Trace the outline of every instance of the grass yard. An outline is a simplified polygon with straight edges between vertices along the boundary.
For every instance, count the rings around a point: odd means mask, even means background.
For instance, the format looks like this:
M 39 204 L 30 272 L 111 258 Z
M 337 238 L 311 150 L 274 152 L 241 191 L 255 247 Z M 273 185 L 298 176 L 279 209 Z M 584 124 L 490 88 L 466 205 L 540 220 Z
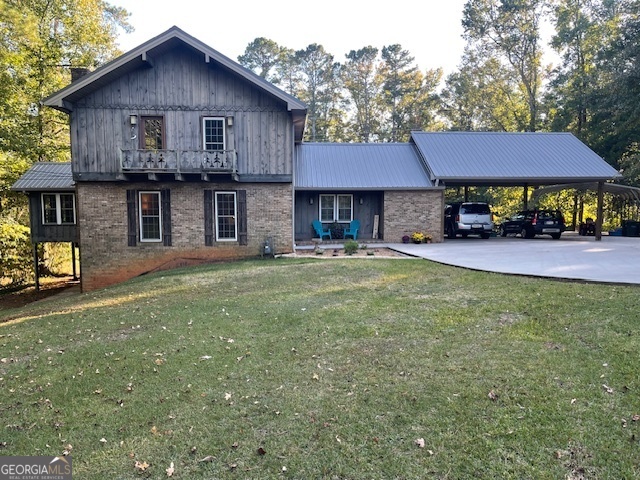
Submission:
M 180 479 L 468 479 L 628 479 L 640 477 L 640 291 L 637 287 L 578 284 L 467 271 L 415 259 L 296 259 L 291 258 L 215 265 L 154 274 L 93 293 L 50 298 L 18 309 L 0 309 L 0 456 L 72 454 L 75 479 L 175 478 Z

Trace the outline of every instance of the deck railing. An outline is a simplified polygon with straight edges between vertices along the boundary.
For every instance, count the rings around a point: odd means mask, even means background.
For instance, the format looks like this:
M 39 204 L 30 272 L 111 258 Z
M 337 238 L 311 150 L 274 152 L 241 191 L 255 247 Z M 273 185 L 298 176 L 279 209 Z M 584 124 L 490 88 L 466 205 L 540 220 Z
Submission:
M 121 168 L 124 173 L 230 173 L 237 173 L 237 154 L 235 150 L 214 151 L 200 150 L 121 150 Z

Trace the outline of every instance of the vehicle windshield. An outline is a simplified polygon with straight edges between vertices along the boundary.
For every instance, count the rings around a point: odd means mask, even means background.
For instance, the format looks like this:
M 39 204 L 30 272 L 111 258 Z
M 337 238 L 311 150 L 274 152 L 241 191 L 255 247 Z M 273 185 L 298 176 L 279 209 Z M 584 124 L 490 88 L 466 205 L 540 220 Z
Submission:
M 473 214 L 486 215 L 490 214 L 490 207 L 486 204 L 462 204 L 460 208 L 460 214 Z

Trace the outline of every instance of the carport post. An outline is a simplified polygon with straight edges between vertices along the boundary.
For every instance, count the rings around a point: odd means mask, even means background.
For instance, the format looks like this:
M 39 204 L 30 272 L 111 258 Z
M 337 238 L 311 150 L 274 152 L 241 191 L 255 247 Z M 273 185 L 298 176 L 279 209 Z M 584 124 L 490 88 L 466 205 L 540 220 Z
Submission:
M 523 197 L 523 210 L 527 210 L 528 208 L 528 184 L 524 184 Z
M 603 211 L 603 200 L 604 182 L 598 182 L 597 199 L 597 215 L 595 229 L 595 241 L 601 241 L 602 237 Z

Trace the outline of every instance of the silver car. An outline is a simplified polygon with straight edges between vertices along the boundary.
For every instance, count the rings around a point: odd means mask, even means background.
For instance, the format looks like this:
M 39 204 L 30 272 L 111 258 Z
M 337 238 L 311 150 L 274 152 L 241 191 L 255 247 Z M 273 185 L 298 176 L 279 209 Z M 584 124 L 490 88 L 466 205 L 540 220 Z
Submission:
M 471 235 L 478 235 L 487 240 L 491 235 L 494 226 L 493 221 L 493 217 L 490 207 L 487 203 L 479 202 L 463 202 L 446 205 L 445 210 L 445 233 L 449 239 L 455 238 L 458 234 L 464 237 Z

